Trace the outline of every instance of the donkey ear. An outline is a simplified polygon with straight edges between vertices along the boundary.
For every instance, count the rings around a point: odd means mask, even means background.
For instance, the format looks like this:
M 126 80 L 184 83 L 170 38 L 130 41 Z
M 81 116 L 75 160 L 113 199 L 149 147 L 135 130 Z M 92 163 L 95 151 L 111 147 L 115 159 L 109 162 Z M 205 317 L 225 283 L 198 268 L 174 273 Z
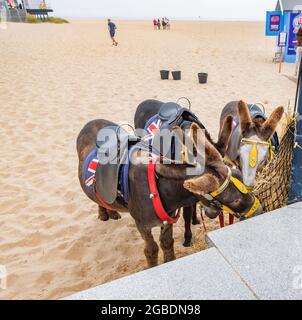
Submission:
M 200 177 L 198 177 L 188 180 L 184 181 L 184 188 L 191 192 L 195 194 L 202 195 L 202 196 L 218 189 L 219 187 L 219 183 L 218 178 L 213 175 L 209 173 L 205 174 Z
M 193 122 L 190 127 L 190 132 L 189 136 L 190 136 L 193 142 L 194 146 L 199 153 L 202 154 L 204 153 L 204 149 L 206 137 L 204 132 L 197 124 Z
M 240 100 L 237 107 L 239 123 L 240 123 L 241 131 L 243 136 L 252 126 L 253 124 L 248 107 L 248 106 L 244 101 Z
M 222 127 L 220 132 L 218 141 L 215 145 L 215 146 L 223 158 L 225 155 L 225 154 L 229 141 L 232 130 L 233 117 L 229 115 L 225 119 Z
M 265 141 L 269 140 L 274 133 L 275 133 L 277 126 L 281 119 L 284 113 L 284 108 L 281 106 L 280 106 L 273 111 L 269 118 L 265 121 L 263 125 L 262 124 L 261 136 Z
M 192 139 L 195 146 L 197 146 L 198 142 L 198 138 L 199 130 L 201 130 L 199 126 L 195 123 L 193 122 L 190 127 L 190 135 Z

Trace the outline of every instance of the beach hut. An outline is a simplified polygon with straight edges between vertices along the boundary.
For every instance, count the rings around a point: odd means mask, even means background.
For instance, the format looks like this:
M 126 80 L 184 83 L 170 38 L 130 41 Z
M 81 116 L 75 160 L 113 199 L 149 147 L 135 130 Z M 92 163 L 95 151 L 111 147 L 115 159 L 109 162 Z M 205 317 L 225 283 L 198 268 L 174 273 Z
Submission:
M 0 0 L 0 10 L 3 9 L 8 10 L 7 1 L 5 0 Z
M 278 0 L 277 3 L 276 7 L 276 11 L 283 11 L 281 12 L 288 11 L 292 11 L 296 9 L 294 8 L 300 5 L 301 7 L 302 3 L 301 0 Z
M 267 12 L 266 27 L 266 36 L 275 36 L 277 39 L 277 46 L 280 47 L 280 46 L 284 47 L 284 61 L 290 63 L 296 62 L 296 49 L 295 51 L 296 34 L 299 28 L 302 24 L 302 0 L 278 0 L 277 2 L 275 11 L 271 11 Z
M 8 14 L 8 9 L 7 4 L 5 0 L 0 0 L 0 29 L 5 29 L 6 27 L 6 23 L 8 16 L 7 18 Z
M 47 18 L 49 13 L 53 11 L 48 3 L 44 0 L 22 0 L 24 8 L 26 9 L 27 13 L 37 16 L 40 19 L 45 19 Z
M 21 1 L 20 3 L 16 0 L 0 0 L 0 5 L 1 15 L 3 14 L 3 10 L 5 10 L 5 14 L 6 18 L 8 21 L 19 22 L 24 22 L 26 18 L 26 11 L 24 10 L 23 9 Z
M 49 13 L 53 11 L 49 5 L 45 0 L 0 0 L 0 9 L 4 7 L 7 12 L 8 21 L 19 22 L 25 22 L 27 13 L 34 15 L 41 19 L 46 19 Z

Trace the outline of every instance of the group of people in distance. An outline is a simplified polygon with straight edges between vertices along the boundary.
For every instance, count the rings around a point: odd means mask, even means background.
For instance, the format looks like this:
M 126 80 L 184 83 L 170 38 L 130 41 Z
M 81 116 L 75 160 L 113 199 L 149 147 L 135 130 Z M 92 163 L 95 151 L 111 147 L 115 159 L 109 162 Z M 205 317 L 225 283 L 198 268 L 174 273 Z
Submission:
M 157 30 L 157 29 L 160 30 L 162 26 L 163 30 L 169 30 L 170 28 L 170 22 L 168 18 L 166 17 L 165 17 L 161 19 L 155 19 L 154 17 L 153 23 L 154 29 Z
M 154 19 L 153 21 L 154 29 L 156 29 L 160 30 L 161 28 L 162 27 L 165 31 L 166 29 L 169 30 L 170 28 L 170 22 L 168 18 L 165 17 L 160 20 L 161 19 Z M 112 19 L 108 19 L 107 21 L 108 25 L 108 29 L 110 37 L 112 41 L 112 45 L 115 46 L 119 45 L 117 44 L 119 43 L 115 40 L 115 36 L 116 30 L 117 28 L 115 23 L 110 20 Z

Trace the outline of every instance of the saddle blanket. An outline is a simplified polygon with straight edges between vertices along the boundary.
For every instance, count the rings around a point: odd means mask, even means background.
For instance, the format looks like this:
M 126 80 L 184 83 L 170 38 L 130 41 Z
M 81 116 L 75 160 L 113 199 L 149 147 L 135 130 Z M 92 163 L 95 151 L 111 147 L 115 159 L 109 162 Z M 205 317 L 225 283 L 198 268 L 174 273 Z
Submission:
M 156 141 L 156 138 L 155 138 L 157 134 L 161 129 L 165 123 L 165 122 L 160 119 L 158 114 L 156 114 L 149 119 L 146 124 L 144 130 L 145 135 L 143 137 L 144 142 L 148 144 L 149 146 L 149 151 L 154 154 L 159 155 L 161 155 L 160 154 L 172 159 L 175 159 L 175 155 L 176 145 L 175 140 L 171 140 L 169 149 L 165 151 L 163 150 L 159 140 Z M 183 120 L 182 124 L 188 122 Z
M 145 133 L 144 140 L 150 142 L 151 144 L 153 140 L 157 131 L 159 130 L 162 124 L 162 122 L 159 117 L 157 113 L 156 115 L 152 116 L 147 122 L 144 129 Z
M 94 187 L 95 175 L 99 161 L 97 153 L 97 148 L 94 148 L 89 154 L 86 159 L 83 168 L 82 176 L 86 187 L 90 192 L 93 188 Z

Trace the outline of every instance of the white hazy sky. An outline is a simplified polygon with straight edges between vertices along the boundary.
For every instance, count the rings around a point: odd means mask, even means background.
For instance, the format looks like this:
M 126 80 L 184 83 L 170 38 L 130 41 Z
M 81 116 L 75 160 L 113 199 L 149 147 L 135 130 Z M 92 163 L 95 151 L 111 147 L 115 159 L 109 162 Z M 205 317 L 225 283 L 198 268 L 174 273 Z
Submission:
M 116 18 L 142 19 L 149 18 L 166 16 L 171 18 L 198 19 L 199 15 L 201 19 L 218 20 L 265 20 L 265 12 L 268 10 L 274 10 L 277 0 L 48 0 L 54 10 L 56 16 L 81 18 L 105 18 L 109 17 Z

